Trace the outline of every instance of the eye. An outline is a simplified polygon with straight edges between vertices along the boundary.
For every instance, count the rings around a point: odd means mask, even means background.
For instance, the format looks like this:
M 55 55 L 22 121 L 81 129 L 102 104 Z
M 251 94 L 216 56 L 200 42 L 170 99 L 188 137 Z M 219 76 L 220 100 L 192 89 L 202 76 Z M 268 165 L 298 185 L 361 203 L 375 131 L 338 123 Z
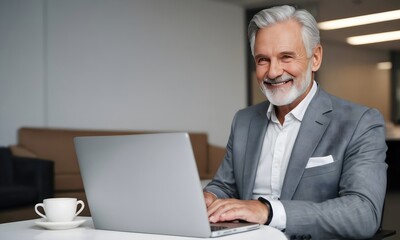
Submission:
M 268 63 L 270 61 L 265 57 L 260 57 L 256 59 L 256 63 L 259 65 L 263 65 Z
M 293 58 L 293 56 L 291 55 L 283 55 L 281 59 L 282 59 L 283 62 L 290 62 Z

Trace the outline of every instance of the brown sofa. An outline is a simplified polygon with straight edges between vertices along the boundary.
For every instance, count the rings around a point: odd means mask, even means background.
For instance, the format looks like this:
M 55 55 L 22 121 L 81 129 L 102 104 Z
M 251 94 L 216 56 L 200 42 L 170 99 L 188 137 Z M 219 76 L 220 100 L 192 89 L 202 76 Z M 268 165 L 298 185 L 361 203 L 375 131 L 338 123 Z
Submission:
M 18 141 L 16 145 L 11 146 L 13 154 L 17 156 L 34 157 L 51 160 L 55 162 L 54 175 L 54 193 L 55 197 L 75 197 L 83 200 L 86 204 L 87 202 L 73 144 L 73 138 L 76 136 L 117 135 L 152 133 L 149 131 L 117 131 L 95 130 L 68 129 L 40 128 L 24 127 L 19 129 L 18 134 Z M 199 175 L 201 179 L 208 179 L 212 178 L 224 156 L 225 152 L 224 148 L 215 146 L 208 144 L 207 133 L 201 133 L 189 132 L 189 134 L 193 149 L 198 169 Z M 11 209 L 0 212 L 0 222 L 6 222 L 37 218 L 32 206 L 21 209 Z M 90 216 L 89 208 L 87 206 L 81 215 Z

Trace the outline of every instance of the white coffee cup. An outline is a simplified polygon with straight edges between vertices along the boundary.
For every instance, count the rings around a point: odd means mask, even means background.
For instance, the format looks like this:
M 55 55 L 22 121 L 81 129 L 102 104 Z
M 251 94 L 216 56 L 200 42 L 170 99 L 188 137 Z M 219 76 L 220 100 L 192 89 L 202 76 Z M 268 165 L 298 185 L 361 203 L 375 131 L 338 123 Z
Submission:
M 35 205 L 35 212 L 40 216 L 44 218 L 50 222 L 68 222 L 73 221 L 75 217 L 81 213 L 85 206 L 84 202 L 75 198 L 49 198 L 43 200 L 43 203 L 39 203 Z M 38 210 L 39 207 L 43 207 L 45 215 Z M 81 206 L 77 212 L 77 207 L 80 203 Z

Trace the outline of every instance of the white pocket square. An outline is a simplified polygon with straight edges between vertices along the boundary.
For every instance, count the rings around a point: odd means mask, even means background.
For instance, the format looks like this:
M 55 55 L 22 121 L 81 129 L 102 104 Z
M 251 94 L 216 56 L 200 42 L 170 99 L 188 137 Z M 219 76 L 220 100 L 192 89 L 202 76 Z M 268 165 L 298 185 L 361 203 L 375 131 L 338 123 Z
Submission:
M 310 158 L 306 166 L 306 169 L 320 166 L 328 164 L 334 162 L 332 155 L 327 155 L 329 156 L 319 157 L 314 157 Z

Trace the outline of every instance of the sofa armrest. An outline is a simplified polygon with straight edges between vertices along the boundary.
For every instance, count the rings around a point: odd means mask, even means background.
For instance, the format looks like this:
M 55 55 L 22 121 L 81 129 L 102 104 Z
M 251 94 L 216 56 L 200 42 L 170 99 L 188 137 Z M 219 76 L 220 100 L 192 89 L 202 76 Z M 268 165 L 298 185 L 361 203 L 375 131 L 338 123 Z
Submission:
M 14 180 L 15 184 L 27 185 L 35 188 L 38 194 L 37 197 L 37 202 L 42 202 L 44 198 L 54 197 L 54 163 L 53 161 L 35 158 L 21 157 L 13 156 L 14 166 Z
M 37 158 L 39 157 L 24 147 L 23 146 L 15 145 L 10 145 L 9 147 L 12 153 L 12 155 L 22 157 Z

